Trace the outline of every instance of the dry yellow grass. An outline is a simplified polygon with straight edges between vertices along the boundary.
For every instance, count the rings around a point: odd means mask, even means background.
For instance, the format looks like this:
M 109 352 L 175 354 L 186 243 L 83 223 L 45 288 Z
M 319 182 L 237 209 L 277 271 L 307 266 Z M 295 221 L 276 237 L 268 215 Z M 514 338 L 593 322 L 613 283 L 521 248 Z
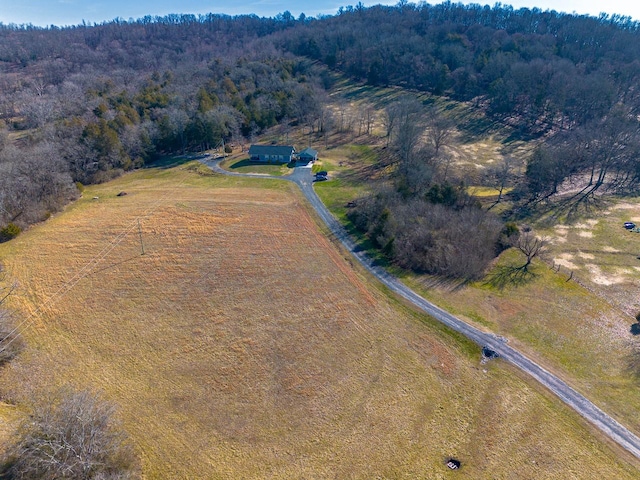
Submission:
M 449 478 L 443 462 L 449 454 L 464 461 L 459 478 L 638 478 L 637 463 L 594 437 L 591 429 L 553 398 L 534 389 L 509 367 L 498 363 L 481 366 L 479 351 L 397 305 L 360 275 L 320 231 L 292 184 L 202 176 L 183 167 L 173 170 L 137 172 L 110 183 L 88 189 L 84 198 L 66 211 L 0 247 L 0 259 L 21 288 L 11 302 L 21 315 L 33 315 L 25 335 L 29 348 L 0 375 L 0 384 L 16 398 L 42 385 L 62 385 L 98 389 L 117 404 L 141 458 L 145 478 Z M 135 218 L 141 216 L 145 252 L 141 256 Z M 131 232 L 109 251 L 112 240 L 131 226 Z M 0 427 L 0 440 L 11 431 Z M 89 263 L 106 251 L 100 263 Z M 10 418 L 0 407 L 0 419 Z M 114 196 L 123 189 L 126 197 Z

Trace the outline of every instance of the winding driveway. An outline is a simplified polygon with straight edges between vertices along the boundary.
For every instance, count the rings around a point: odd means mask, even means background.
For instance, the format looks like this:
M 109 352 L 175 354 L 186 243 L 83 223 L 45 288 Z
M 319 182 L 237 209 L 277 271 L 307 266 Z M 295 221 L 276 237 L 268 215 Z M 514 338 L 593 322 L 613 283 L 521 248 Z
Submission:
M 348 233 L 324 205 L 313 189 L 313 176 L 310 168 L 297 167 L 291 175 L 283 177 L 236 173 L 222 169 L 219 165 L 219 160 L 203 160 L 205 164 L 217 172 L 228 175 L 244 176 L 286 180 L 296 183 L 322 220 L 341 243 L 368 271 L 393 292 L 411 302 L 421 310 L 450 328 L 464 335 L 479 345 L 484 346 L 496 352 L 503 358 L 530 375 L 622 447 L 640 459 L 640 438 L 595 405 L 559 378 L 528 358 L 520 352 L 506 344 L 505 340 L 491 333 L 483 332 L 431 303 L 398 280 L 383 269 L 373 264 L 372 260 L 363 252 L 358 250 Z

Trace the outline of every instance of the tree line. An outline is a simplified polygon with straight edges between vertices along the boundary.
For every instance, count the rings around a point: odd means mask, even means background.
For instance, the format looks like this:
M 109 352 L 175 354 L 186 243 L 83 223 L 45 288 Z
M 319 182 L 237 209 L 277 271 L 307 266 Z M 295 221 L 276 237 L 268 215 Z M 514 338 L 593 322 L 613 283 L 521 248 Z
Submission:
M 448 2 L 436 5 L 401 2 L 397 5 L 347 9 L 335 16 L 306 24 L 279 33 L 280 42 L 290 51 L 316 59 L 357 79 L 375 85 L 396 85 L 450 96 L 458 100 L 484 102 L 489 112 L 497 118 L 507 119 L 530 132 L 541 132 L 587 122 L 604 116 L 619 101 L 638 109 L 637 85 L 640 74 L 640 24 L 627 17 L 602 15 L 598 18 L 524 8 L 516 10 L 507 5 L 483 6 L 476 4 L 465 5 Z
M 507 180 L 516 187 L 510 195 L 522 215 L 558 196 L 566 185 L 580 183 L 579 193 L 563 200 L 570 210 L 604 192 L 631 193 L 640 183 L 638 124 L 640 65 L 639 24 L 626 17 L 602 15 L 596 18 L 498 5 L 493 7 L 445 3 L 436 5 L 401 2 L 395 6 L 345 7 L 334 16 L 294 18 L 288 11 L 275 17 L 208 15 L 173 15 L 61 28 L 0 25 L 0 210 L 0 240 L 11 238 L 25 226 L 43 219 L 79 195 L 78 185 L 104 181 L 122 172 L 148 164 L 160 155 L 207 149 L 223 141 L 244 144 L 275 124 L 307 126 L 310 131 L 345 130 L 344 111 L 332 119 L 324 101 L 332 68 L 371 85 L 414 88 L 472 103 L 496 120 L 514 126 L 522 137 L 539 139 L 540 146 L 527 161 L 525 175 L 515 182 L 508 162 L 491 172 L 491 181 L 505 187 Z M 397 170 L 394 186 L 402 197 L 419 196 L 435 182 L 444 187 L 466 179 L 451 179 L 450 160 L 441 148 L 449 130 L 443 116 L 410 124 L 405 121 L 413 115 L 402 106 L 385 111 L 387 141 L 393 144 Z M 358 131 L 370 133 L 374 117 L 369 109 L 360 116 Z M 429 145 L 417 140 L 417 128 L 429 129 Z
M 568 185 L 580 185 L 578 194 L 562 199 L 561 206 L 571 213 L 602 194 L 625 194 L 636 191 L 640 183 L 640 133 L 638 117 L 640 110 L 640 23 L 624 16 L 603 14 L 597 17 L 523 8 L 516 10 L 500 3 L 492 7 L 475 4 L 465 5 L 446 2 L 438 5 L 414 4 L 403 1 L 394 6 L 354 7 L 342 9 L 338 15 L 276 33 L 279 44 L 292 52 L 315 59 L 359 81 L 378 86 L 400 86 L 446 96 L 473 104 L 495 120 L 515 128 L 520 138 L 539 140 L 540 147 L 528 161 L 526 172 L 513 197 L 519 201 L 518 213 L 524 215 L 562 195 Z
M 28 27 L 0 26 L 0 227 L 0 237 L 5 240 L 27 225 L 42 220 L 79 195 L 78 185 L 106 181 L 125 171 L 145 165 L 159 156 L 213 148 L 222 142 L 242 144 L 279 122 L 313 124 L 319 119 L 326 72 L 309 60 L 277 52 L 271 42 L 262 40 L 266 35 L 287 27 L 292 20 L 284 15 L 276 18 L 174 15 L 127 22 L 115 21 L 100 25 L 42 29 Z
M 347 215 L 354 225 L 392 262 L 406 269 L 466 281 L 481 278 L 492 260 L 519 237 L 519 231 L 480 205 L 467 191 L 464 180 L 450 169 L 451 155 L 448 148 L 454 145 L 454 123 L 433 105 L 425 105 L 413 96 L 406 96 L 386 107 L 384 118 L 387 141 L 385 164 L 392 166 L 393 174 L 389 180 L 370 185 L 371 193 L 350 203 Z

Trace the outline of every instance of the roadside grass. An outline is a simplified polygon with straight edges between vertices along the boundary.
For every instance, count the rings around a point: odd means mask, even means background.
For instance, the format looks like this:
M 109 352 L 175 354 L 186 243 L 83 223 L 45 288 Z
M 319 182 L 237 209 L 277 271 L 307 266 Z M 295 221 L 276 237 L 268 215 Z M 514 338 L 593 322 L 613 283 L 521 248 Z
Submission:
M 352 201 L 356 199 L 367 191 L 365 187 L 353 183 L 343 178 L 336 178 L 338 179 L 321 182 L 315 182 L 314 187 L 315 191 L 326 206 L 340 219 L 343 224 L 348 221 L 346 217 L 348 202 Z
M 557 271 L 544 262 L 535 262 L 531 276 L 521 285 L 506 284 L 505 288 L 494 288 L 487 280 L 501 268 L 525 263 L 516 251 L 507 251 L 503 255 L 485 280 L 460 288 L 448 288 L 431 279 L 407 274 L 404 280 L 429 299 L 460 316 L 509 339 L 516 347 L 562 377 L 585 395 L 636 433 L 640 432 L 640 399 L 637 394 L 638 383 L 634 371 L 640 369 L 640 364 L 630 369 L 634 341 L 629 329 L 634 319 L 611 301 L 612 297 L 603 291 L 598 292 L 594 285 L 564 269 Z M 628 285 L 627 293 L 631 299 L 640 272 L 635 271 L 636 280 Z
M 640 199 L 615 201 L 601 213 L 594 211 L 592 216 L 567 225 L 555 224 L 547 219 L 534 223 L 535 232 L 550 241 L 544 260 L 535 263 L 533 274 L 518 284 L 507 282 L 502 289 L 490 286 L 489 278 L 496 275 L 500 269 L 523 261 L 515 251 L 505 251 L 485 280 L 465 285 L 399 271 L 391 266 L 386 266 L 407 283 L 433 302 L 481 327 L 506 337 L 525 353 L 562 377 L 610 414 L 640 435 L 640 398 L 637 394 L 639 365 L 634 360 L 634 345 L 640 342 L 630 331 L 635 316 L 640 310 L 640 297 L 637 292 L 640 276 L 640 234 L 625 230 L 622 225 L 626 221 L 634 221 L 640 225 Z M 373 256 L 379 256 L 346 219 L 346 204 L 366 191 L 366 180 L 345 171 L 334 180 L 316 185 L 316 191 L 333 213 Z M 487 205 L 491 201 L 490 189 L 475 185 L 471 192 Z M 496 213 L 509 206 L 507 202 L 495 206 Z
M 640 235 L 623 229 L 623 221 L 635 221 L 640 226 L 640 200 L 619 200 L 607 208 L 593 210 L 593 215 L 564 226 L 558 219 L 543 219 L 532 223 L 537 233 L 551 239 L 544 262 L 537 262 L 533 276 L 519 286 L 509 284 L 503 289 L 493 288 L 485 282 L 463 285 L 396 271 L 406 281 L 442 307 L 457 313 L 480 326 L 507 337 L 530 356 L 539 360 L 639 434 L 640 424 L 637 419 L 640 405 L 637 393 L 637 376 L 640 366 L 633 362 L 634 345 L 640 342 L 630 331 L 633 318 L 640 310 L 640 297 L 637 292 L 640 269 Z M 474 110 L 463 104 L 437 99 L 435 104 L 457 121 L 459 146 L 451 149 L 456 165 L 472 178 L 506 154 L 518 159 L 514 167 L 521 171 L 534 144 L 506 128 L 491 125 Z M 346 222 L 344 205 L 365 189 L 365 178 L 352 176 L 346 170 L 335 180 L 316 186 L 319 195 L 341 221 Z M 346 86 L 353 101 L 370 102 L 380 107 L 400 95 L 399 91 L 378 92 L 374 89 Z M 516 251 L 503 254 L 495 268 L 500 268 L 518 261 Z M 488 190 L 476 185 L 473 190 L 487 207 L 492 199 Z M 509 207 L 505 201 L 493 209 L 498 213 Z M 341 151 L 344 161 L 349 157 L 344 146 Z M 343 176 L 352 180 L 341 185 Z
M 10 277 L 21 285 L 11 304 L 22 315 L 30 316 L 26 351 L 0 372 L 1 394 L 19 401 L 41 386 L 65 385 L 100 390 L 120 407 L 121 416 L 141 458 L 145 478 L 446 478 L 450 473 L 443 462 L 451 455 L 461 460 L 464 478 L 638 478 L 637 462 L 599 440 L 577 415 L 499 360 L 480 365 L 480 348 L 392 298 L 351 265 L 321 232 L 293 184 L 204 174 L 196 164 L 188 164 L 172 169 L 145 169 L 101 185 L 87 187 L 83 198 L 64 211 L 0 247 L 0 255 Z M 112 241 L 140 218 L 145 251 L 143 256 L 136 227 L 117 244 Z M 13 408 L 0 408 L 0 425 L 11 425 Z

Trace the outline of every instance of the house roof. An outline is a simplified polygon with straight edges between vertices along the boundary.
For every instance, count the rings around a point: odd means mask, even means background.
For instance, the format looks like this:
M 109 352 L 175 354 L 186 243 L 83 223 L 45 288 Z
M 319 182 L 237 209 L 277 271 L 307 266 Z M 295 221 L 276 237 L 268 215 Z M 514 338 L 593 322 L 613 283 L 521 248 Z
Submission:
M 299 156 L 305 156 L 316 157 L 318 153 L 317 151 L 309 147 L 300 152 L 299 151 Z
M 295 152 L 295 148 L 293 146 L 271 145 L 251 145 L 249 149 L 249 155 L 275 155 L 290 156 Z

